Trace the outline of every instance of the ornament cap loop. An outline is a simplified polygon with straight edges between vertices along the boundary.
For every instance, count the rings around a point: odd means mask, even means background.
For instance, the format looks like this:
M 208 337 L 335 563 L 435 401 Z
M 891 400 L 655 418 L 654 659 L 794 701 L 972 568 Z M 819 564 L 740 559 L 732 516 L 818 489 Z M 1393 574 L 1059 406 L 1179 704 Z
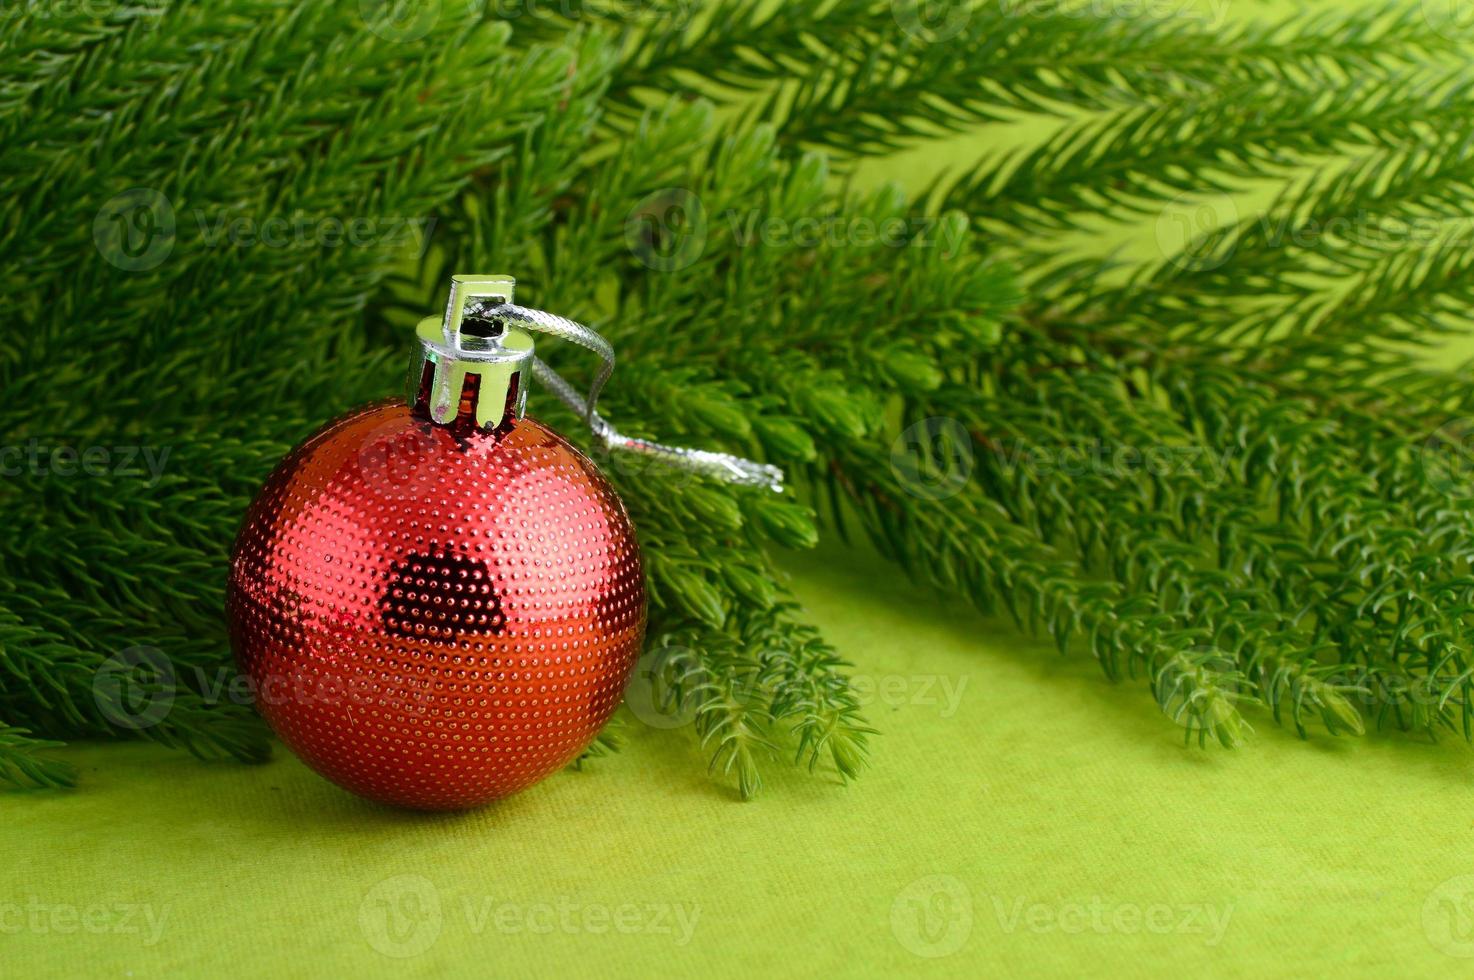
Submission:
M 479 276 L 453 275 L 449 299 L 443 317 L 426 317 L 416 327 L 419 348 L 411 362 L 409 399 L 412 407 L 424 410 L 435 423 L 449 424 L 466 412 L 474 413 L 476 427 L 492 428 L 524 415 L 527 385 L 524 372 L 532 360 L 535 345 L 531 334 L 495 316 L 478 316 L 479 312 L 511 303 L 516 280 L 509 276 Z
M 411 404 L 417 411 L 426 406 L 432 420 L 447 424 L 474 409 L 477 426 L 498 426 L 510 416 L 523 417 L 526 393 L 525 368 L 583 420 L 604 450 L 617 450 L 659 460 L 677 469 L 700 473 L 725 482 L 765 487 L 782 493 L 784 474 L 778 467 L 725 453 L 666 445 L 623 435 L 596 411 L 597 398 L 615 366 L 614 349 L 602 335 L 581 323 L 545 311 L 517 306 L 513 304 L 515 281 L 511 276 L 453 275 L 445 316 L 422 319 L 417 332 L 422 345 L 411 374 Z M 533 353 L 531 330 L 573 343 L 597 355 L 601 361 L 585 397 Z

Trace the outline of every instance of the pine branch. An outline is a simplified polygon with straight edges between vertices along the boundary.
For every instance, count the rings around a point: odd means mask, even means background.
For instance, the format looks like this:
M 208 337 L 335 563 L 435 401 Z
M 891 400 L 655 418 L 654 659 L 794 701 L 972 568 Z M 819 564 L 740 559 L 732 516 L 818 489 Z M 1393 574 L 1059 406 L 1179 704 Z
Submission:
M 682 91 L 721 98 L 724 91 L 767 93 L 754 112 L 782 121 L 782 139 L 794 145 L 821 145 L 841 155 L 884 151 L 1019 112 L 1053 114 L 1068 106 L 1099 108 L 1202 91 L 1223 82 L 1265 81 L 1314 87 L 1352 74 L 1417 66 L 1458 52 L 1456 25 L 1431 21 L 1412 8 L 1391 13 L 1380 9 L 1295 17 L 1277 22 L 1210 31 L 1183 18 L 1104 18 L 1079 5 L 958 4 L 936 26 L 918 9 L 906 4 L 840 2 L 795 9 L 738 0 L 663 18 L 638 35 L 611 95 L 629 111 L 641 106 L 636 90 Z M 712 23 L 703 31 L 692 26 L 709 15 Z M 686 78 L 699 71 L 700 85 Z
M 861 531 L 912 575 L 1097 658 L 1109 677 L 1137 677 L 1190 742 L 1238 745 L 1257 706 L 1298 733 L 1361 734 L 1368 720 L 1417 733 L 1472 735 L 1473 501 L 1456 414 L 1474 414 L 1464 377 L 1425 369 L 1406 350 L 1460 326 L 1470 271 L 1456 239 L 1471 195 L 1467 79 L 1443 61 L 1458 52 L 1456 32 L 1417 9 L 1343 12 L 1237 27 L 969 3 L 935 23 L 891 2 L 602 4 L 563 17 L 530 7 L 498 10 L 511 27 L 442 16 L 423 40 L 401 44 L 366 27 L 351 1 L 308 6 L 173 3 L 151 24 L 127 7 L 93 20 L 20 16 L 0 25 L 16 70 L 0 91 L 0 248 L 18 331 L 0 343 L 0 426 L 22 441 L 169 446 L 172 462 L 149 479 L 27 472 L 0 485 L 0 505 L 15 531 L 0 543 L 0 713 L 0 773 L 8 783 L 60 783 L 41 737 L 147 737 L 211 757 L 260 758 L 260 725 L 203 680 L 230 669 L 218 612 L 223 558 L 239 514 L 274 460 L 330 415 L 395 389 L 403 328 L 438 304 L 445 274 L 474 267 L 517 271 L 524 300 L 595 323 L 616 341 L 622 362 L 606 408 L 626 431 L 780 462 L 797 491 L 778 498 L 603 459 L 636 518 L 648 561 L 657 702 L 689 716 L 713 766 L 751 797 L 780 757 L 844 781 L 861 768 L 870 734 L 841 658 L 799 617 L 777 576 L 777 548 L 812 546 L 820 527 Z M 166 262 L 122 269 L 99 249 L 94 219 L 129 186 L 160 192 L 178 216 L 439 218 L 429 248 L 217 248 L 190 219 L 176 228 Z M 957 186 L 914 201 L 896 188 L 857 189 L 835 179 L 835 166 L 963 130 L 1046 116 L 1065 121 L 1044 145 L 984 161 Z M 1062 233 L 1268 178 L 1284 185 L 1268 212 L 1226 221 L 1160 262 L 1134 266 L 1060 247 Z M 1029 462 L 1083 445 L 1213 454 L 1221 470 L 1110 467 L 1051 473 Z M 1317 233 L 1346 221 L 1438 230 L 1433 237 Z M 110 686 L 121 644 L 140 641 L 159 656 Z M 158 724 L 130 726 L 124 690 L 170 707 Z M 951 479 L 962 448 L 973 465 L 950 496 L 917 492 L 919 475 Z M 579 421 L 546 398 L 534 410 L 584 443 Z M 551 347 L 558 369 L 584 380 L 589 366 Z M 914 425 L 949 418 L 954 444 Z
M 1448 134 L 1465 132 L 1472 99 L 1471 81 L 1463 72 L 1380 76 L 1358 75 L 1340 85 L 1285 88 L 1261 82 L 1242 82 L 1184 99 L 1143 105 L 1070 123 L 1039 146 L 1005 152 L 981 164 L 946 193 L 946 203 L 978 219 L 1001 224 L 1009 235 L 1066 231 L 1108 219 L 1153 213 L 1172 199 L 1241 191 L 1247 182 L 1275 175 L 1292 176 L 1307 161 L 1323 156 L 1451 142 Z M 1437 153 L 1418 166 L 1437 165 Z M 1341 206 L 1331 214 L 1354 213 Z
M 75 769 L 69 765 L 40 754 L 46 750 L 59 747 L 61 742 L 34 738 L 27 729 L 14 727 L 0 721 L 0 783 L 15 787 L 63 788 L 75 785 L 76 779 Z

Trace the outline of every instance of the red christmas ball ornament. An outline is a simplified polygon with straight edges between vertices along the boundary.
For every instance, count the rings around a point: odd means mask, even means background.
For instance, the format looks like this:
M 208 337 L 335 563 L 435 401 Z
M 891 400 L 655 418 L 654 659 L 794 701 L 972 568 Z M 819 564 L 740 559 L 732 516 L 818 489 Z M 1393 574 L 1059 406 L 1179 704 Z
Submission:
M 532 337 L 509 319 L 478 312 L 510 309 L 513 282 L 505 277 L 455 277 L 447 316 L 421 322 L 410 400 L 365 406 L 328 424 L 280 462 L 246 515 L 232 554 L 227 613 L 239 668 L 250 679 L 259 709 L 283 741 L 315 771 L 363 797 L 424 810 L 468 807 L 506 796 L 569 764 L 584 750 L 617 707 L 642 646 L 646 601 L 640 553 L 631 521 L 616 493 L 590 460 L 559 435 L 522 412 L 534 363 Z

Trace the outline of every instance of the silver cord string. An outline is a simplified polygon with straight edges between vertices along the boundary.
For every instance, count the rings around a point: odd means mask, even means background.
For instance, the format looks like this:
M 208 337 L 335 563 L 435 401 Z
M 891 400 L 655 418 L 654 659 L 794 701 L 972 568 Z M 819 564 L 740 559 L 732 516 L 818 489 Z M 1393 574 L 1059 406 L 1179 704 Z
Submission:
M 767 487 L 776 492 L 782 492 L 784 473 L 779 467 L 724 453 L 666 445 L 623 435 L 596 411 L 597 400 L 614 367 L 616 354 L 607 340 L 589 327 L 567 318 L 536 309 L 503 303 L 499 304 L 478 304 L 468 311 L 468 315 L 490 319 L 505 317 L 531 329 L 580 345 L 599 356 L 602 361 L 585 398 L 542 360 L 533 356 L 533 375 L 567 406 L 583 418 L 597 442 L 609 451 L 622 451 L 659 460 L 675 468 L 706 475 L 728 483 Z

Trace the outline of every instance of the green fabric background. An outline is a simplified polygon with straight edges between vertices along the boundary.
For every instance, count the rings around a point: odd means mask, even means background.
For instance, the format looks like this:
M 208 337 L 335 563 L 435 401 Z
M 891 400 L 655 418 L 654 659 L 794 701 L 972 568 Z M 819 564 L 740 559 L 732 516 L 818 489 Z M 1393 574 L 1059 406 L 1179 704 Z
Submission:
M 1469 749 L 1452 743 L 1431 747 L 1384 736 L 1303 743 L 1265 721 L 1245 751 L 1187 749 L 1139 685 L 1112 686 L 1089 660 L 1068 657 L 905 582 L 875 559 L 830 549 L 793 562 L 794 582 L 809 611 L 875 686 L 872 716 L 882 729 L 870 772 L 847 788 L 779 773 L 759 802 L 744 804 L 703 774 L 693 741 L 629 723 L 629 748 L 585 773 L 562 773 L 521 795 L 478 812 L 430 817 L 364 804 L 313 775 L 285 751 L 267 766 L 206 765 L 147 745 L 83 747 L 63 753 L 84 768 L 80 790 L 0 797 L 7 857 L 0 869 L 0 969 L 6 976 L 443 975 L 846 975 L 993 973 L 1052 976 L 1197 972 L 1230 975 L 1467 971 L 1473 954 L 1474 848 Z

